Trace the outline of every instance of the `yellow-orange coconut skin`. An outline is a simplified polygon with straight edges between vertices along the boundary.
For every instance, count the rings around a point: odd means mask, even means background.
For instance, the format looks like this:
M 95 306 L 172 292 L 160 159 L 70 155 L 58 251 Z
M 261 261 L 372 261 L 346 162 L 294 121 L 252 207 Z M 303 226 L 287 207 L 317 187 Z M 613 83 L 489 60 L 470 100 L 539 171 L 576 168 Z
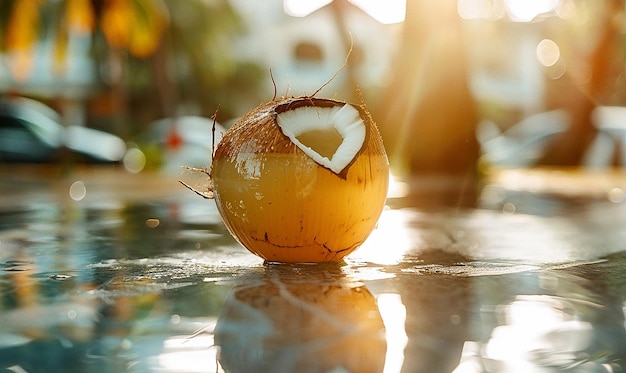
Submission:
M 388 185 L 389 165 L 380 135 L 370 115 L 362 106 L 354 105 L 366 126 L 366 137 L 363 145 L 350 164 L 337 174 L 315 162 L 284 135 L 277 123 L 276 118 L 278 112 L 302 106 L 324 106 L 345 104 L 331 100 L 305 97 L 275 100 L 261 105 L 236 122 L 224 135 L 215 152 L 210 173 L 216 204 L 225 224 L 233 236 L 250 251 L 269 262 L 308 263 L 338 261 L 359 247 L 373 230 L 384 206 Z

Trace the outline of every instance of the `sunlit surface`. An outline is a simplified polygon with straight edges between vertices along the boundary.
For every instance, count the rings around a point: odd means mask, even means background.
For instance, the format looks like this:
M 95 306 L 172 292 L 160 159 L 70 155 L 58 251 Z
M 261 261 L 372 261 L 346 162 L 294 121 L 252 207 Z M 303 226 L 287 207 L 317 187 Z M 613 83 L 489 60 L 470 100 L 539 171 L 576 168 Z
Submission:
M 623 360 L 615 360 L 608 351 L 626 342 L 626 334 L 623 323 L 624 319 L 620 300 L 616 303 L 601 303 L 603 299 L 587 289 L 602 286 L 603 278 L 571 277 L 572 270 L 559 270 L 538 276 L 537 286 L 542 294 L 517 295 L 510 303 L 497 305 L 492 310 L 483 309 L 486 319 L 493 317 L 497 325 L 491 331 L 487 342 L 477 352 L 474 344 L 474 358 L 481 355 L 487 363 L 488 371 L 518 372 L 563 370 L 572 369 L 583 372 L 608 372 L 621 371 L 624 366 Z M 469 355 L 465 363 L 470 361 Z
M 570 197 L 579 197 L 602 198 L 613 196 L 619 198 L 626 186 L 625 173 L 619 169 L 603 171 L 586 171 L 578 169 L 562 169 L 538 168 L 536 169 L 510 169 L 494 170 L 488 179 L 488 183 L 501 192 L 508 190 L 533 193 L 558 194 Z M 489 197 L 492 189 L 488 189 L 484 195 Z
M 178 372 L 182 373 L 205 372 L 211 370 L 218 373 L 223 371 L 217 362 L 217 356 L 218 350 L 214 345 L 213 330 L 207 330 L 206 333 L 191 335 L 172 336 L 163 342 L 163 352 L 152 360 L 154 364 L 153 370 L 163 370 L 169 372 Z
M 378 226 L 365 244 L 341 263 L 318 265 L 266 265 L 234 241 L 222 224 L 214 204 L 188 191 L 169 176 L 127 172 L 122 164 L 118 169 L 84 169 L 62 177 L 40 167 L 33 174 L 18 170 L 1 174 L 0 188 L 0 369 L 16 372 L 94 371 L 187 372 L 290 371 L 342 372 L 373 371 L 390 373 L 443 371 L 459 373 L 498 372 L 619 372 L 626 366 L 626 332 L 624 328 L 626 214 L 624 198 L 626 179 L 618 173 L 588 174 L 543 170 L 502 172 L 486 177 L 475 207 L 436 207 L 412 193 L 389 199 Z M 406 182 L 427 190 L 429 183 Z
M 559 359 L 569 359 L 574 360 L 574 353 L 587 348 L 591 342 L 593 329 L 590 323 L 576 320 L 576 315 L 568 315 L 563 309 L 572 307 L 572 305 L 564 304 L 560 299 L 547 296 L 521 296 L 508 305 L 499 307 L 498 312 L 504 325 L 495 328 L 484 352 L 486 356 L 495 360 L 504 361 L 520 370 L 529 368 L 524 362 L 531 357 L 530 354 L 549 356 L 551 354 L 559 355 Z M 558 335 L 568 337 L 562 339 Z
M 393 294 L 383 293 L 378 296 L 378 307 L 385 325 L 387 344 L 387 350 L 385 360 L 384 373 L 399 372 L 404 361 L 404 351 L 408 339 L 405 331 L 406 313 L 406 309 L 402 302 L 401 298 L 399 294 Z
M 377 226 L 364 244 L 351 258 L 355 260 L 362 260 L 368 262 L 387 265 L 399 263 L 403 258 L 411 247 L 413 239 L 418 239 L 408 226 L 413 216 L 404 212 L 387 209 L 383 212 L 378 222 Z

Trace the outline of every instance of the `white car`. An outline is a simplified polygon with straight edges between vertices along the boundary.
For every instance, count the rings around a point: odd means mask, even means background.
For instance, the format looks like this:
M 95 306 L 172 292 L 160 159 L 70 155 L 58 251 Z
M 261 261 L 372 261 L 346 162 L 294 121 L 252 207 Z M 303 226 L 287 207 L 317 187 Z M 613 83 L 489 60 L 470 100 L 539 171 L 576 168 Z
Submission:
M 529 116 L 519 122 L 505 131 L 501 131 L 495 123 L 485 120 L 478 125 L 477 135 L 485 160 L 490 164 L 505 167 L 531 167 L 542 155 L 546 145 L 557 135 L 565 131 L 570 124 L 571 120 L 568 112 L 564 110 L 554 110 Z M 613 166 L 615 153 L 620 155 L 619 163 L 622 167 L 626 166 L 626 154 L 621 147 L 626 144 L 626 107 L 616 107 L 602 106 L 596 108 L 592 114 L 592 121 L 598 132 L 594 141 L 586 152 L 582 162 L 582 167 L 597 168 Z
M 49 107 L 38 101 L 25 98 L 0 98 L 0 162 L 49 162 L 57 160 L 59 152 L 64 148 L 81 155 L 84 160 L 92 162 L 119 162 L 123 157 L 126 151 L 126 144 L 121 138 L 105 132 L 80 126 L 63 126 L 57 113 Z

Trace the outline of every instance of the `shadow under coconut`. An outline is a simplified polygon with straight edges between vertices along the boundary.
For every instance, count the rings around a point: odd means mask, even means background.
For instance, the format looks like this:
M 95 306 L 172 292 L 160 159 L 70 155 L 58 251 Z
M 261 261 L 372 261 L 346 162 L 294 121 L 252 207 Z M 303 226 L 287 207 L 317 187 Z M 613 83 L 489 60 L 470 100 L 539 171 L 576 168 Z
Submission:
M 268 371 L 275 372 L 326 372 L 330 371 L 379 372 L 383 370 L 386 351 L 385 330 L 375 297 L 363 284 L 352 280 L 345 275 L 339 265 L 268 265 L 261 271 L 241 276 L 229 294 L 219 316 L 215 330 L 215 344 L 219 349 L 218 359 L 226 372 Z M 324 271 L 320 271 L 320 266 L 326 267 Z

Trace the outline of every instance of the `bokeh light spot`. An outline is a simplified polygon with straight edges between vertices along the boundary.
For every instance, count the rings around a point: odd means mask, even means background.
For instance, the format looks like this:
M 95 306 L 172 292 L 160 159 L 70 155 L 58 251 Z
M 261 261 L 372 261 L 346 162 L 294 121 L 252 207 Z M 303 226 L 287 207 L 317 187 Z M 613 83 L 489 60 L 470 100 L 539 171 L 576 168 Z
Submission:
M 536 50 L 537 59 L 543 66 L 548 67 L 552 66 L 556 64 L 560 57 L 560 49 L 558 45 L 552 40 L 548 39 L 542 39 L 538 44 Z
M 137 173 L 141 172 L 144 168 L 146 163 L 146 158 L 144 154 L 140 149 L 136 148 L 130 148 L 126 153 L 123 158 L 123 164 L 126 170 L 132 173 Z
M 74 181 L 76 182 L 72 183 L 69 189 L 69 194 L 71 198 L 75 201 L 79 201 L 83 199 L 86 195 L 86 188 L 83 182 L 81 181 Z
M 510 202 L 505 202 L 502 208 L 502 212 L 507 215 L 513 215 L 516 211 L 516 205 Z
M 67 315 L 68 319 L 73 320 L 78 316 L 77 311 L 74 309 L 70 309 L 67 311 Z
M 616 187 L 611 189 L 610 189 L 607 195 L 608 200 L 614 203 L 620 203 L 624 201 L 626 197 L 626 194 L 624 190 L 620 188 Z

